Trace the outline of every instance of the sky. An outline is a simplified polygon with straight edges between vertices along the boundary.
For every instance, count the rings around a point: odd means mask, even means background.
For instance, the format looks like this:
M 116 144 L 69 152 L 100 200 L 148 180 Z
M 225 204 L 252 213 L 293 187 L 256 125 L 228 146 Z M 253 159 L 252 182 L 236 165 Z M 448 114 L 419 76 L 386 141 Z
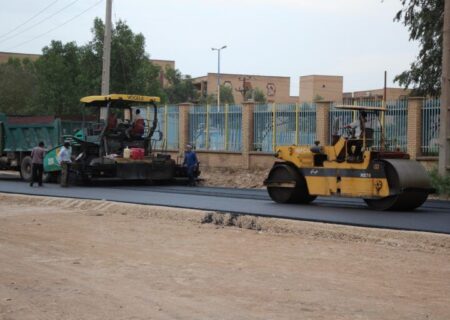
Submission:
M 418 54 L 418 44 L 409 40 L 408 30 L 402 23 L 392 21 L 396 13 L 402 7 L 399 0 L 149 0 L 113 0 L 112 23 L 123 19 L 135 33 L 142 33 L 146 39 L 146 50 L 152 59 L 174 60 L 177 68 L 183 73 L 196 77 L 218 72 L 217 52 L 210 48 L 228 46 L 221 53 L 220 73 L 232 73 L 253 75 L 286 76 L 291 78 L 291 96 L 299 95 L 299 76 L 314 74 L 344 76 L 344 91 L 358 91 L 382 88 L 384 84 L 384 71 L 387 70 L 388 86 L 399 87 L 392 81 L 395 76 L 408 68 Z M 103 21 L 105 16 L 106 0 L 2 0 L 0 15 L 0 52 L 38 53 L 53 40 L 59 40 L 65 43 L 74 41 L 81 46 L 92 39 L 93 18 L 100 17 Z

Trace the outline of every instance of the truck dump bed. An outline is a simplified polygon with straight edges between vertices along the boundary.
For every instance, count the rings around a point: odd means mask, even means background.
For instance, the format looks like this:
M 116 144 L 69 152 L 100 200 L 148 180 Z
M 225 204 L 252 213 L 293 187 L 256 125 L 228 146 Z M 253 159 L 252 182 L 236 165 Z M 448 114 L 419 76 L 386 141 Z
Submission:
M 52 148 L 61 143 L 62 136 L 61 133 L 61 120 L 50 116 L 24 117 L 7 117 L 3 114 L 0 114 L 0 154 L 11 152 L 26 152 L 31 151 L 33 147 L 37 146 L 41 140 L 45 143 L 46 148 Z

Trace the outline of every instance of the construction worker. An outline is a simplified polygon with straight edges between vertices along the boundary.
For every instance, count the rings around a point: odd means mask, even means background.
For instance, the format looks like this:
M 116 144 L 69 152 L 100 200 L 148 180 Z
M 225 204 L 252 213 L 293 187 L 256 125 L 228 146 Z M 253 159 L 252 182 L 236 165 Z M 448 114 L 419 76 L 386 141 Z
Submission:
M 71 158 L 71 151 L 70 144 L 69 142 L 65 142 L 58 155 L 58 156 L 57 160 L 61 167 L 61 187 L 66 187 L 68 186 L 69 176 L 70 165 L 72 161 Z
M 38 146 L 32 149 L 31 155 L 32 159 L 32 179 L 30 183 L 31 188 L 33 186 L 34 182 L 37 182 L 39 186 L 42 186 L 43 168 L 43 159 L 45 155 L 46 150 L 44 148 L 44 142 L 40 141 L 42 142 L 39 142 Z
M 188 144 L 185 148 L 184 158 L 183 165 L 187 168 L 188 184 L 190 186 L 194 186 L 196 185 L 195 180 L 195 171 L 197 168 L 198 164 L 198 160 L 196 154 L 192 149 L 192 146 Z
M 349 128 L 353 129 L 353 137 L 357 139 L 361 138 L 363 130 L 366 128 L 367 118 L 367 113 L 363 110 L 361 110 L 359 115 L 359 119 L 356 120 L 345 126 L 345 128 Z

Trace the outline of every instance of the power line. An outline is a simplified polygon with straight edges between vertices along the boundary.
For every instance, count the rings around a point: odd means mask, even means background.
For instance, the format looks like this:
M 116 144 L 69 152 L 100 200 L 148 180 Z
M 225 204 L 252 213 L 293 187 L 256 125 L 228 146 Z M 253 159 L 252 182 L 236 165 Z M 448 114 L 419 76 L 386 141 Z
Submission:
M 52 14 L 34 24 L 27 28 L 13 35 L 2 40 L 0 40 L 0 43 L 2 43 L 9 40 L 10 39 L 14 38 L 19 35 L 22 34 L 27 31 L 44 22 L 68 8 L 80 0 L 74 0 L 66 6 Z
M 89 7 L 87 9 L 76 15 L 71 18 L 63 23 L 29 40 L 23 42 L 15 46 L 7 48 L 9 50 L 13 48 L 19 47 L 23 45 L 38 39 L 54 31 L 55 30 L 60 28 L 74 20 L 88 11 L 97 6 L 102 2 L 104 1 L 102 0 L 100 0 L 96 2 L 96 3 Z M 79 0 L 75 0 L 77 1 Z
M 2 38 L 7 35 L 11 33 L 25 25 L 32 20 L 38 16 L 46 10 L 60 0 L 55 0 L 30 18 L 9 31 L 1 35 L 0 34 L 0 38 Z

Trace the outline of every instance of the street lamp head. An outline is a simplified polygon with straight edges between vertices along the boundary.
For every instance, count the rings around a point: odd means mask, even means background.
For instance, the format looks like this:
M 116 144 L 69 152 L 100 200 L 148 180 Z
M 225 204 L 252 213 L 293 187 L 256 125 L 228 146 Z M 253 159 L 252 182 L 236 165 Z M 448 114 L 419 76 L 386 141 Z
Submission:
M 221 49 L 224 49 L 228 47 L 225 45 L 224 46 L 223 45 Z

